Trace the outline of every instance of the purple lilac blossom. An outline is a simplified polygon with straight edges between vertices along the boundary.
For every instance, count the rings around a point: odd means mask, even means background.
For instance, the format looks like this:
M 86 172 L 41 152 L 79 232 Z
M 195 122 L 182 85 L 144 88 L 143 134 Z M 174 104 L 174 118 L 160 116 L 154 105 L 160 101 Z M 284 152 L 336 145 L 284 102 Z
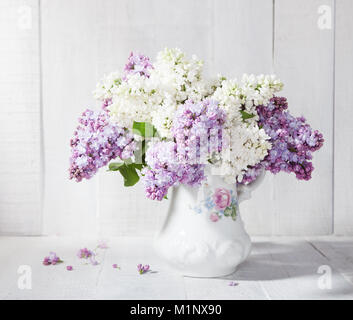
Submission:
M 202 163 L 212 157 L 212 154 L 220 152 L 222 148 L 222 132 L 226 117 L 225 111 L 218 107 L 217 101 L 206 99 L 199 103 L 194 103 L 190 100 L 186 101 L 177 111 L 173 121 L 173 125 L 172 132 L 177 144 L 178 159 L 183 162 L 186 162 L 190 164 L 198 163 Z
M 311 179 L 311 175 L 314 168 L 312 164 L 312 152 L 316 151 L 322 147 L 324 141 L 323 135 L 316 130 L 314 131 L 306 121 L 304 117 L 293 117 L 287 110 L 288 106 L 287 99 L 283 97 L 273 97 L 267 106 L 262 105 L 257 107 L 257 111 L 259 115 L 259 124 L 271 138 L 270 140 L 272 147 L 263 161 L 248 170 L 241 183 L 248 183 L 254 181 L 263 168 L 275 174 L 281 171 L 289 173 L 294 172 L 298 180 L 307 180 Z
M 196 165 L 198 164 L 191 165 L 184 163 L 180 163 L 177 158 L 177 152 L 176 143 L 172 141 L 160 141 L 162 142 L 153 143 L 146 152 L 146 161 L 149 167 L 145 167 L 142 171 L 143 175 L 142 179 L 145 186 L 146 196 L 153 200 L 162 200 L 167 195 L 168 189 L 181 183 L 192 186 L 200 185 L 201 182 L 204 178 L 204 165 Z
M 124 73 L 125 71 L 124 78 L 123 78 L 125 81 L 128 75 L 137 74 L 137 73 L 141 75 L 142 76 L 149 77 L 150 75 L 150 70 L 154 68 L 153 67 L 150 61 L 150 58 L 142 54 L 131 52 L 126 65 L 125 64 Z
M 74 137 L 70 141 L 72 152 L 70 160 L 70 179 L 75 179 L 78 183 L 84 178 L 89 179 L 102 167 L 108 164 L 109 161 L 118 157 L 122 159 L 130 158 L 133 154 L 135 147 L 135 143 L 132 135 L 126 129 L 121 127 L 114 123 L 109 122 L 109 114 L 105 111 L 101 111 L 97 112 L 87 109 L 79 119 L 79 125 L 74 133 Z

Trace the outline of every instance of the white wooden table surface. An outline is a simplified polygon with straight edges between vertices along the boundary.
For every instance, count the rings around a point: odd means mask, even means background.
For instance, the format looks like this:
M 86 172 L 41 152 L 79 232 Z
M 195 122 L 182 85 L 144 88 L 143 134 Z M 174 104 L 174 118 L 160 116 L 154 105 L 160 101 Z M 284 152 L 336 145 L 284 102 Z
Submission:
M 182 277 L 171 270 L 154 254 L 151 238 L 108 238 L 109 249 L 100 250 L 98 257 L 100 264 L 96 266 L 82 264 L 76 256 L 77 250 L 84 247 L 92 249 L 97 245 L 98 239 L 58 237 L 0 237 L 0 299 L 207 299 L 353 299 L 353 238 L 343 237 L 292 238 L 284 237 L 254 237 L 252 254 L 246 262 L 239 266 L 238 271 L 227 277 L 210 279 Z M 31 271 L 32 289 L 19 289 L 18 280 L 23 274 L 18 273 L 20 265 L 30 266 Z M 41 261 L 50 251 L 55 251 L 65 263 L 54 266 L 44 266 Z M 319 273 L 320 267 L 327 272 L 328 267 L 332 270 L 331 289 L 320 288 L 324 275 Z M 150 264 L 153 272 L 142 275 L 137 274 L 137 263 Z M 66 265 L 73 265 L 74 271 L 66 271 Z M 238 286 L 229 286 L 230 281 L 235 281 Z M 111 267 L 115 263 L 120 266 L 121 270 Z

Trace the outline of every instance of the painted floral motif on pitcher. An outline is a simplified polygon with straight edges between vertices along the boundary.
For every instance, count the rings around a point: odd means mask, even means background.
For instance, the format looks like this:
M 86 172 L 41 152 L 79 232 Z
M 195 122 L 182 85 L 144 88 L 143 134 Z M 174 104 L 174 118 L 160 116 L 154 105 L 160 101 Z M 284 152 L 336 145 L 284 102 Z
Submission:
M 207 214 L 212 222 L 216 222 L 223 218 L 231 218 L 235 221 L 237 218 L 238 207 L 238 203 L 237 198 L 233 190 L 221 187 L 213 189 L 209 187 L 206 183 L 203 190 L 204 196 L 195 206 L 191 206 L 193 211 L 199 214 Z

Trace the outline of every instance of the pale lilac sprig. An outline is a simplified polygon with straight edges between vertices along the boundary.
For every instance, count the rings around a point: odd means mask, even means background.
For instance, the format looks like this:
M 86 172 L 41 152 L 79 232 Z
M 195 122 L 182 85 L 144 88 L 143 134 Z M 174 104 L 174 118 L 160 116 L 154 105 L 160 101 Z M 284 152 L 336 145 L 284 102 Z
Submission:
M 46 256 L 43 261 L 43 265 L 55 265 L 59 263 L 61 263 L 64 261 L 62 260 L 57 256 L 55 252 L 51 252 L 50 251 L 49 256 Z
M 78 182 L 85 178 L 89 179 L 102 167 L 108 164 L 112 160 L 118 157 L 122 159 L 126 159 L 131 157 L 135 149 L 135 144 L 132 133 L 131 135 L 128 130 L 109 121 L 109 114 L 104 110 L 97 112 L 87 109 L 79 119 L 79 125 L 74 133 L 74 137 L 69 141 L 72 148 L 70 162 L 70 179 L 74 179 Z
M 154 68 L 153 67 L 151 63 L 150 58 L 142 54 L 137 53 L 135 52 L 131 52 L 126 65 L 125 64 L 124 73 L 124 79 L 126 80 L 127 76 L 130 75 L 135 74 L 139 74 L 142 76 L 149 77 L 150 75 L 150 70 Z
M 150 266 L 149 265 L 145 265 L 143 266 L 142 264 L 138 264 L 137 267 L 139 273 L 142 274 L 148 272 L 150 270 Z

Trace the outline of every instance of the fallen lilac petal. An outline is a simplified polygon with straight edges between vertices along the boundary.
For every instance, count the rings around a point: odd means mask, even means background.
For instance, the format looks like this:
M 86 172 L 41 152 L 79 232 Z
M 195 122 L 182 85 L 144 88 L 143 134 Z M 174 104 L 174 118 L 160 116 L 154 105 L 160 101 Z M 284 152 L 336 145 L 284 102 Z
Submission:
M 232 281 L 229 283 L 229 286 L 238 286 L 239 284 L 239 283 Z
M 103 240 L 99 242 L 98 247 L 98 248 L 103 249 L 107 249 L 108 247 L 107 242 Z
M 73 267 L 71 266 L 67 266 L 66 268 L 68 271 L 72 271 L 73 269 Z
M 95 260 L 95 256 L 93 254 L 90 258 L 90 263 L 93 265 L 98 265 L 99 264 L 97 260 Z

